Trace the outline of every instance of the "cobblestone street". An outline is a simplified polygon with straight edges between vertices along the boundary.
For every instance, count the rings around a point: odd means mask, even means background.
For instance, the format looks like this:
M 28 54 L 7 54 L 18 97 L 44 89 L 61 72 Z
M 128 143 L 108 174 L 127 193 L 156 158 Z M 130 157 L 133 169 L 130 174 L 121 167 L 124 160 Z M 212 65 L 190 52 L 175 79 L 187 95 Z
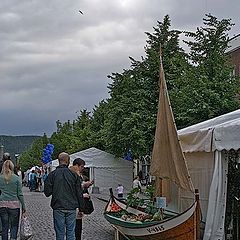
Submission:
M 55 240 L 55 235 L 53 227 L 52 216 L 52 210 L 50 207 L 50 198 L 46 198 L 44 194 L 39 192 L 29 192 L 28 188 L 24 187 L 24 195 L 27 208 L 27 215 L 31 223 L 34 232 L 34 236 L 32 240 Z M 90 215 L 85 215 L 83 221 L 83 235 L 82 240 L 93 240 L 95 239 L 100 240 L 114 240 L 114 233 L 113 229 L 108 222 L 104 219 L 103 215 L 103 211 L 106 203 L 98 199 L 97 200 L 98 195 L 91 194 L 94 205 L 95 211 Z

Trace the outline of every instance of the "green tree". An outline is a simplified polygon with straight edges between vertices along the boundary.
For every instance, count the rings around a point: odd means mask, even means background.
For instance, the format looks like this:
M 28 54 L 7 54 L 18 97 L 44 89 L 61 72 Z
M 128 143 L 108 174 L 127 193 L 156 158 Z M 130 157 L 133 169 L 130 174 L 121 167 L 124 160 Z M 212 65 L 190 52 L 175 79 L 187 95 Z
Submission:
M 174 94 L 174 98 L 178 100 L 178 104 L 174 104 L 174 111 L 177 115 L 176 119 L 179 127 L 183 127 L 206 120 L 213 117 L 218 116 L 236 109 L 239 107 L 239 103 L 236 98 L 237 94 L 239 91 L 239 79 L 236 78 L 231 74 L 233 69 L 229 61 L 229 57 L 226 53 L 229 41 L 228 32 L 232 25 L 231 20 L 227 19 L 219 20 L 210 14 L 208 14 L 203 20 L 204 27 L 197 28 L 196 32 L 186 32 L 186 35 L 194 40 L 185 41 L 190 48 L 189 59 L 192 64 L 192 68 L 186 72 L 185 79 L 180 85 L 180 87 L 175 89 Z
M 41 166 L 42 164 L 41 160 L 42 156 L 42 152 L 46 145 L 47 144 L 49 143 L 49 140 L 45 132 L 43 136 L 36 139 L 32 144 L 30 148 L 22 153 L 19 158 L 19 163 L 24 172 L 25 171 L 30 167 L 35 166 Z
M 73 121 L 73 137 L 74 141 L 72 143 L 73 147 L 71 150 L 71 152 L 75 152 L 84 149 L 89 148 L 91 145 L 90 141 L 91 137 L 91 122 L 92 118 L 90 114 L 90 112 L 85 109 L 81 110 L 79 115 L 76 120 Z
M 105 150 L 106 144 L 106 139 L 105 124 L 106 120 L 108 117 L 108 102 L 107 100 L 103 100 L 97 104 L 99 105 L 94 107 L 92 116 L 91 125 L 91 131 L 90 142 L 91 146 L 93 146 L 102 150 Z
M 50 142 L 54 145 L 54 151 L 53 158 L 56 159 L 59 153 L 62 152 L 68 152 L 69 150 L 69 145 L 70 145 L 73 128 L 72 124 L 69 120 L 64 123 L 62 123 L 58 120 L 56 123 L 57 127 L 57 131 L 52 134 L 50 138 Z
M 159 53 L 161 44 L 163 62 L 168 89 L 177 126 L 181 128 L 234 110 L 239 107 L 239 102 L 236 97 L 239 92 L 239 80 L 231 75 L 232 67 L 226 54 L 229 39 L 228 32 L 232 25 L 229 19 L 219 20 L 209 14 L 204 20 L 203 27 L 197 28 L 196 32 L 186 32 L 186 36 L 192 39 L 185 42 L 190 50 L 188 54 L 181 48 L 179 41 L 180 31 L 171 29 L 171 22 L 169 16 L 165 16 L 162 22 L 157 22 L 157 26 L 153 28 L 153 33 L 147 33 L 147 44 L 145 48 L 145 56 L 140 60 L 136 60 L 130 57 L 130 69 L 125 69 L 120 73 L 112 73 L 109 77 L 112 81 L 108 86 L 110 95 L 109 99 L 100 102 L 93 110 L 92 114 L 85 109 L 80 111 L 75 121 L 68 121 L 64 123 L 56 122 L 57 128 L 48 141 L 56 146 L 53 158 L 57 158 L 58 154 L 63 151 L 70 153 L 94 146 L 120 156 L 124 156 L 130 147 L 135 158 L 151 153 L 154 138 L 159 90 Z M 33 162 L 40 157 L 39 149 L 43 147 L 47 140 L 42 144 L 40 148 L 33 147 L 20 157 L 26 161 Z
M 187 61 L 186 55 L 183 50 L 179 45 L 179 37 L 180 31 L 170 30 L 170 20 L 169 16 L 165 16 L 163 22 L 158 22 L 153 33 L 146 33 L 148 37 L 147 44 L 145 48 L 146 57 L 142 57 L 141 62 L 130 57 L 131 63 L 130 69 L 122 71 L 124 73 L 113 73 L 110 77 L 113 82 L 109 85 L 110 93 L 110 98 L 108 102 L 108 118 L 105 123 L 106 135 L 106 148 L 110 151 L 122 157 L 129 147 L 136 157 L 147 154 L 151 151 L 154 137 L 156 118 L 159 87 L 159 55 L 160 45 L 162 46 L 164 66 L 166 70 L 167 81 L 170 91 L 175 88 L 175 82 L 177 78 L 182 75 L 182 71 L 189 65 Z
M 62 123 L 58 120 L 56 123 L 57 127 L 57 131 L 53 133 L 50 139 L 51 143 L 54 144 L 55 148 L 54 153 L 54 158 L 57 158 L 58 154 L 62 152 L 66 152 L 70 154 L 87 148 L 91 146 L 91 119 L 90 112 L 89 112 L 85 109 L 81 110 L 80 110 L 79 114 L 76 119 L 71 122 L 70 120 L 69 120 L 64 123 Z

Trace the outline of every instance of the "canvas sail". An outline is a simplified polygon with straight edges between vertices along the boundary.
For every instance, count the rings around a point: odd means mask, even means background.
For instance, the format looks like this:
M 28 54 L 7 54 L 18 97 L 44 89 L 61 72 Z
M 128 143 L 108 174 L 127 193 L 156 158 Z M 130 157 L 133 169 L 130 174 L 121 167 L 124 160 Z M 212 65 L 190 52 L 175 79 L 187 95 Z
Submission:
M 160 58 L 160 74 L 159 78 L 160 84 L 160 89 L 158 107 L 157 120 L 154 143 L 151 162 L 150 174 L 156 177 L 156 191 L 155 195 L 158 196 L 162 194 L 161 190 L 159 183 L 166 178 L 165 185 L 166 187 L 168 181 L 173 182 L 182 188 L 189 191 L 194 192 L 193 185 L 187 168 L 186 163 L 178 137 L 175 123 L 174 118 L 170 104 L 164 72 L 162 62 L 161 55 Z

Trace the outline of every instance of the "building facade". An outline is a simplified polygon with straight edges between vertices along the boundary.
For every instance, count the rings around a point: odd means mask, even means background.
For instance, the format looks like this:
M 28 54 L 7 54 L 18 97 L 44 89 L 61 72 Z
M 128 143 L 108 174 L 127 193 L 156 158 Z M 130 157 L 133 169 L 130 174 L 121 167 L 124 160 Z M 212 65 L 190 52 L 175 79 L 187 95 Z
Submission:
M 230 55 L 232 64 L 234 65 L 234 70 L 233 74 L 236 76 L 240 76 L 240 34 L 237 35 L 230 39 L 229 46 L 227 53 Z

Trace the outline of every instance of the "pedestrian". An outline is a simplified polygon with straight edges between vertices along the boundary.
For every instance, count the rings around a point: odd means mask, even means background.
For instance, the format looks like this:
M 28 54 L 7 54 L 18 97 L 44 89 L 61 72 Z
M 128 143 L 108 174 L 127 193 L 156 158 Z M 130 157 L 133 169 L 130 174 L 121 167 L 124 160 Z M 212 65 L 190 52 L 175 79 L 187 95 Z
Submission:
M 30 190 L 30 180 L 31 168 L 28 168 L 26 172 L 25 173 L 25 178 L 26 186 L 29 187 Z
M 0 173 L 2 171 L 2 167 L 4 162 L 7 160 L 11 160 L 10 154 L 6 152 L 3 154 L 2 160 L 0 162 Z
M 142 181 L 143 179 L 143 174 L 142 170 L 140 170 L 137 175 L 139 177 L 139 181 Z
M 83 195 L 84 199 L 89 198 L 90 198 L 89 191 L 88 193 L 88 189 L 93 183 L 93 181 L 89 181 L 83 174 L 84 167 L 85 165 L 85 161 L 80 158 L 76 158 L 73 162 L 73 166 L 70 167 L 71 170 L 75 172 L 80 176 L 82 183 L 82 187 Z M 81 240 L 82 230 L 82 222 L 83 214 L 77 214 L 76 221 L 75 234 L 76 240 Z
M 30 174 L 29 176 L 30 186 L 30 191 L 32 191 L 36 190 L 37 184 L 37 175 L 35 170 L 33 169 Z
M 42 193 L 44 190 L 44 185 L 46 180 L 48 176 L 48 174 L 47 170 L 42 170 L 44 171 L 42 175 Z
M 10 160 L 5 160 L 2 166 L 2 170 L 0 176 L 0 189 L 1 193 L 0 198 L 0 217 L 2 224 L 2 240 L 8 240 L 8 233 L 10 229 L 10 240 L 16 240 L 19 227 L 20 211 L 20 204 L 22 209 L 22 213 L 25 214 L 26 210 L 22 190 L 22 186 L 20 178 L 14 174 L 14 163 Z
M 77 207 L 79 210 L 79 215 L 82 215 L 83 207 L 83 198 L 81 185 L 81 181 L 79 176 L 68 168 L 70 162 L 70 158 L 68 154 L 63 152 L 58 155 L 59 166 L 53 171 L 49 173 L 44 185 L 44 193 L 47 197 L 52 196 L 51 202 L 51 206 L 53 210 L 53 214 L 54 228 L 56 235 L 56 240 L 64 240 L 65 234 L 67 240 L 75 240 L 76 211 Z
M 4 161 L 9 160 L 11 160 L 10 154 L 6 152 L 3 154 L 2 160 L 1 158 L 0 163 L 0 174 L 2 170 L 2 168 Z M 2 225 L 0 220 L 0 234 L 2 231 Z
M 17 174 L 21 179 L 22 177 L 22 173 L 21 168 L 18 164 L 16 167 Z
M 122 199 L 123 197 L 124 188 L 122 184 L 118 184 L 117 188 L 116 188 L 118 199 Z
M 37 178 L 36 191 L 41 192 L 42 192 L 42 178 L 43 176 L 42 171 L 39 167 L 39 169 L 37 169 L 36 178 Z
M 133 189 L 138 189 L 138 192 L 136 194 L 137 197 L 140 191 L 141 192 L 142 187 L 141 184 L 139 177 L 140 176 L 135 176 L 133 183 L 133 187 L 132 185 Z
M 43 182 L 45 182 L 46 178 L 47 180 L 48 174 L 47 170 L 44 170 L 43 178 Z

